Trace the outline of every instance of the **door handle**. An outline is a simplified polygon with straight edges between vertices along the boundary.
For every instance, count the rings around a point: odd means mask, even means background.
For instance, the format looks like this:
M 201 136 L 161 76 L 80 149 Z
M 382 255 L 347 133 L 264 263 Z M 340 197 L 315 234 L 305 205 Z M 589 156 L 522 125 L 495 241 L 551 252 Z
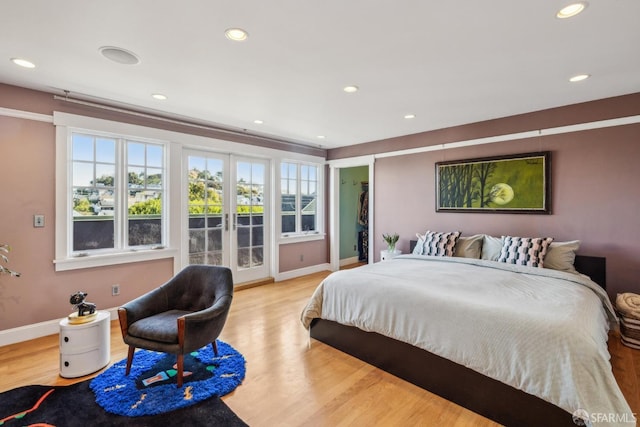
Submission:
M 225 223 L 224 227 L 225 231 L 228 231 L 229 229 L 229 215 L 227 212 L 225 215 Z
M 233 229 L 235 232 L 236 228 L 237 219 L 237 215 L 235 212 L 233 215 Z

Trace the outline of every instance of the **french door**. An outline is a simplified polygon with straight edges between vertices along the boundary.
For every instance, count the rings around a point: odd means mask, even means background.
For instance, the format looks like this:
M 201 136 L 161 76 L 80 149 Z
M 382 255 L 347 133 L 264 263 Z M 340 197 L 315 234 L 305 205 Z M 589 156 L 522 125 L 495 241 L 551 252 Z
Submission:
M 226 266 L 232 269 L 235 283 L 239 283 L 269 277 L 269 232 L 270 228 L 268 194 L 269 163 L 267 160 L 223 155 L 199 151 L 187 151 L 185 155 L 187 178 L 187 229 L 184 237 L 187 241 L 188 257 L 186 264 L 201 264 Z
M 232 157 L 234 177 L 234 182 L 236 192 L 235 205 L 232 209 L 232 262 L 235 266 L 239 277 L 243 277 L 244 281 L 268 277 L 268 233 L 269 229 L 268 212 L 269 200 L 267 196 L 268 161 L 255 159 Z

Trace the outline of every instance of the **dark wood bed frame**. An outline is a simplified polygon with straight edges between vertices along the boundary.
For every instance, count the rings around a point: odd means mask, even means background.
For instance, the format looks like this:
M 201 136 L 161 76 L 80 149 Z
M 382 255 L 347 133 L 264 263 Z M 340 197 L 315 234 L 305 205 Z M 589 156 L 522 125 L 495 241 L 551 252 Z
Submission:
M 576 426 L 570 413 L 548 402 L 444 358 L 419 348 L 376 333 L 363 331 L 357 328 L 322 319 L 314 319 L 311 325 L 311 337 L 342 351 L 479 414 L 506 426 Z M 606 258 L 586 256 L 577 256 L 574 264 L 577 270 L 591 277 L 593 281 L 606 289 Z

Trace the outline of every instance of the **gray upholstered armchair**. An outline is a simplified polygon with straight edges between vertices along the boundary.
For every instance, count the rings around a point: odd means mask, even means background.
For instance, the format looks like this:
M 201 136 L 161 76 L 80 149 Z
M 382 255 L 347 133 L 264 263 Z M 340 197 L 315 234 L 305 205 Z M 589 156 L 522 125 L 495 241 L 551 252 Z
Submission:
M 177 380 L 178 387 L 183 387 L 184 355 L 210 343 L 217 356 L 216 340 L 222 330 L 228 314 L 233 294 L 233 283 L 231 271 L 225 267 L 198 265 L 192 265 L 185 268 L 163 285 L 127 303 L 118 309 L 119 319 L 124 342 L 129 345 L 126 375 L 130 373 L 134 353 L 136 348 L 176 354 L 178 371 Z

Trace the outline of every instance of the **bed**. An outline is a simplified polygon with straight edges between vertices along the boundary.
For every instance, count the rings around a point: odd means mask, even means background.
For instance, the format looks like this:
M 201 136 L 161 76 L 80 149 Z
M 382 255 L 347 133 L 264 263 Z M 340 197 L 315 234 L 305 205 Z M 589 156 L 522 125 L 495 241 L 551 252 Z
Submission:
M 391 260 L 333 273 L 320 283 L 301 314 L 302 324 L 309 329 L 312 337 L 504 425 L 558 425 L 575 426 L 574 416 L 600 417 L 597 425 L 634 425 L 624 422 L 635 419 L 612 374 L 606 342 L 609 328 L 618 321 L 604 288 L 604 258 L 575 256 L 575 268 L 586 274 L 502 263 L 486 259 L 421 255 L 402 255 Z

